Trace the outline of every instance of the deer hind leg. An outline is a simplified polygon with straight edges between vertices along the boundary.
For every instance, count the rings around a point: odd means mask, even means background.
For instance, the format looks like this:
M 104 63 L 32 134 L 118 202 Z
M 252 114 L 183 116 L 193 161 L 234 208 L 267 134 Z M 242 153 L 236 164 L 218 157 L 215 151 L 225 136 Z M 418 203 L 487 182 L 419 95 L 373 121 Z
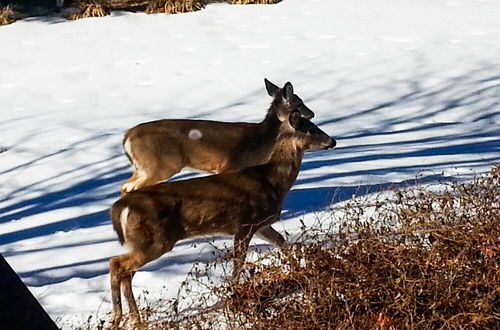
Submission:
M 146 168 L 142 168 L 137 165 L 137 169 L 134 169 L 134 173 L 131 178 L 126 181 L 121 187 L 121 191 L 122 195 L 146 186 L 150 186 L 158 183 L 171 177 L 182 170 L 182 165 L 178 164 L 170 165 L 166 165 L 163 167 L 159 167 L 163 164 L 155 164 L 155 167 Z
M 132 289 L 132 279 L 138 269 L 150 261 L 157 259 L 162 253 L 159 251 L 152 251 L 153 253 L 144 254 L 142 253 L 132 252 L 110 259 L 110 268 L 113 310 L 113 316 L 111 324 L 111 329 L 118 329 L 122 316 L 121 293 L 121 288 L 123 288 L 124 297 L 126 298 L 132 320 L 137 325 L 141 323 L 139 312 L 137 306 Z
M 181 171 L 186 164 L 179 146 L 175 144 L 167 144 L 160 147 L 142 143 L 140 139 L 133 142 L 128 138 L 124 144 L 124 150 L 132 165 L 133 176 L 121 185 L 121 190 L 122 194 L 130 192 L 139 188 L 156 184 L 169 178 Z
M 122 184 L 121 189 L 121 194 L 123 195 L 132 191 L 139 189 L 139 188 L 148 185 L 152 185 L 150 184 L 144 184 L 152 180 L 148 180 L 148 178 L 147 174 L 143 171 L 137 171 L 133 173 L 132 177 L 128 179 L 125 183 Z M 158 183 L 156 182 L 155 182 L 151 184 Z
M 118 329 L 122 318 L 122 313 L 121 290 L 121 284 L 123 276 L 118 256 L 110 259 L 110 277 L 112 298 L 113 310 L 113 315 L 111 321 L 111 329 Z
M 161 182 L 171 177 L 182 170 L 182 168 L 176 168 L 169 166 L 164 168 L 156 168 L 152 170 L 148 171 L 147 177 L 142 181 L 138 184 L 138 188 L 137 189 L 142 187 L 147 186 L 153 185 Z
M 134 190 L 135 183 L 138 179 L 139 178 L 136 172 L 134 172 L 132 176 L 126 181 L 122 184 L 120 190 L 122 195 L 123 195 Z
M 131 161 L 133 174 L 126 182 L 122 184 L 121 189 L 121 194 L 123 195 L 129 192 L 139 189 L 139 188 L 150 184 L 146 184 L 150 181 L 154 180 L 154 176 L 150 172 L 154 173 L 154 171 L 150 171 L 145 167 L 140 165 L 132 156 L 131 151 L 127 150 L 127 143 L 125 148 L 127 153 Z M 159 180 L 151 184 L 158 183 L 161 180 Z
M 134 328 L 140 328 L 141 322 L 139 311 L 133 294 L 132 285 L 132 280 L 137 270 L 149 262 L 157 259 L 162 255 L 172 249 L 176 241 L 174 236 L 172 239 L 168 239 L 160 244 L 155 243 L 157 241 L 141 242 L 146 244 L 135 245 L 136 249 L 135 251 L 110 259 L 110 269 L 113 307 L 113 315 L 111 329 L 117 329 L 122 318 L 121 289 L 123 289 L 123 294 L 127 301 L 131 317 L 134 324 Z M 134 246 L 133 242 L 140 240 L 143 234 L 132 231 L 128 236 L 130 245 Z
M 123 295 L 126 297 L 128 306 L 129 306 L 129 313 L 132 315 L 139 315 L 138 307 L 137 306 L 133 292 L 132 287 L 132 280 L 136 272 L 132 271 L 131 273 L 123 278 L 121 285 L 122 285 Z
M 122 195 L 146 186 L 154 185 L 164 180 L 169 178 L 179 172 L 183 168 L 165 168 L 163 169 L 155 169 L 146 171 L 141 169 L 135 171 L 131 178 L 129 178 L 126 182 L 122 184 L 121 189 Z
M 133 173 L 131 177 L 126 181 L 122 184 L 120 189 L 122 195 L 131 191 L 134 190 L 135 183 L 139 178 L 140 177 L 138 169 L 135 158 L 132 152 L 132 145 L 130 139 L 127 139 L 124 143 L 123 145 L 124 151 L 130 162 L 132 166 L 132 171 Z
M 269 225 L 260 229 L 256 232 L 256 236 L 280 248 L 282 248 L 286 245 L 286 241 L 283 237 L 282 235 Z
M 139 149 L 144 146 L 135 144 L 132 148 L 132 143 L 129 139 L 124 142 L 124 150 L 131 163 L 133 175 L 121 185 L 121 193 L 122 195 L 138 189 L 145 186 L 153 185 L 167 179 L 177 173 L 182 169 L 182 164 L 180 164 L 180 160 L 174 159 L 174 157 L 163 159 L 161 155 L 162 150 L 151 150 L 147 149 L 143 154 L 134 154 L 132 150 Z
M 147 180 L 148 178 L 148 174 L 144 169 L 140 167 L 134 159 L 130 156 L 129 156 L 131 160 L 132 164 L 132 169 L 133 173 L 131 177 L 121 185 L 121 194 L 123 195 L 127 193 L 137 189 L 142 186 L 143 186 L 143 182 Z M 129 155 L 128 152 L 127 155 Z

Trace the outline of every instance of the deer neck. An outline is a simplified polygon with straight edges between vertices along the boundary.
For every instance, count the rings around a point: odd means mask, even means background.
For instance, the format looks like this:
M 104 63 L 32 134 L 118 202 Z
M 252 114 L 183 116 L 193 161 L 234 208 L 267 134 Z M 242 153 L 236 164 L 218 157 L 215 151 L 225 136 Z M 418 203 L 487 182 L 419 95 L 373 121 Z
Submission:
M 282 110 L 285 106 L 282 100 L 280 99 L 274 99 L 269 108 L 265 118 L 264 119 L 261 123 L 262 124 L 273 125 L 280 125 L 281 121 L 278 116 L 278 113 L 283 112 Z
M 263 121 L 259 123 L 259 125 L 263 131 L 263 133 L 266 132 L 273 135 L 277 136 L 281 122 L 275 112 L 271 111 L 269 111 Z
M 285 196 L 288 191 L 289 191 L 295 182 L 299 172 L 303 156 L 304 151 L 297 146 L 295 141 L 284 139 L 277 144 L 269 162 L 265 165 L 267 180 L 271 186 L 277 190 L 281 190 Z

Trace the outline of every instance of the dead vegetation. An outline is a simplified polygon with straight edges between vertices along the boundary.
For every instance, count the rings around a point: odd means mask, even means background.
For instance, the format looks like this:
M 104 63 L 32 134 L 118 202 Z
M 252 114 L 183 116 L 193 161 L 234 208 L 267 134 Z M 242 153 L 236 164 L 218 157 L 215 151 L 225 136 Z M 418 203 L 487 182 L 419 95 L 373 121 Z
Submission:
M 161 306 L 149 306 L 144 312 L 151 328 L 207 329 L 212 328 L 244 329 L 494 329 L 500 323 L 500 167 L 496 166 L 488 175 L 476 178 L 473 182 L 456 182 L 439 186 L 439 191 L 428 188 L 397 189 L 366 198 L 355 198 L 332 210 L 330 227 L 303 228 L 297 243 L 280 252 L 273 250 L 263 255 L 261 260 L 247 264 L 247 278 L 242 283 L 209 286 L 205 296 L 194 299 L 198 301 L 215 297 L 218 302 L 215 306 L 204 310 L 189 308 L 179 311 L 179 301 L 161 302 Z M 192 280 L 197 281 L 203 272 L 194 271 Z
M 189 12 L 197 11 L 204 8 L 206 4 L 204 0 L 149 0 L 147 7 L 146 12 L 150 14 L 157 13 L 173 14 Z
M 140 11 L 144 11 L 147 5 L 150 0 L 107 0 L 107 6 L 112 10 L 121 10 Z
M 71 20 L 94 17 L 102 17 L 106 16 L 110 13 L 105 0 L 78 0 L 76 3 L 76 9 L 69 14 L 67 18 Z
M 231 4 L 271 4 L 275 4 L 280 2 L 283 0 L 229 0 L 228 3 Z
M 0 26 L 7 25 L 13 23 L 16 19 L 16 11 L 13 6 L 14 5 L 7 5 L 5 6 L 0 6 Z

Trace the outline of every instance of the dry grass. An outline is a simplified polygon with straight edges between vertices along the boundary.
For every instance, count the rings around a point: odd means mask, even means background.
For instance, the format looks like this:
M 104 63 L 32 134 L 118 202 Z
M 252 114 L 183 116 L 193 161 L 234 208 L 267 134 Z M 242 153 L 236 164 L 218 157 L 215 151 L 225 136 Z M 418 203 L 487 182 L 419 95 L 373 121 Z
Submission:
M 109 15 L 109 10 L 106 5 L 106 1 L 102 0 L 79 0 L 77 3 L 77 10 L 71 13 L 67 18 L 71 20 L 75 20 L 84 18 L 95 17 L 103 17 Z
M 107 0 L 107 5 L 110 9 L 117 10 L 122 10 L 120 9 L 129 10 L 134 10 L 145 9 L 149 1 L 150 0 Z
M 229 0 L 228 3 L 231 4 L 275 4 L 280 2 L 283 0 Z
M 206 4 L 204 0 L 151 0 L 148 4 L 146 11 L 148 14 L 159 13 L 174 14 L 181 13 L 197 11 L 204 8 Z
M 0 26 L 7 25 L 13 23 L 15 20 L 16 12 L 13 6 L 12 5 L 8 5 L 6 6 L 0 6 Z

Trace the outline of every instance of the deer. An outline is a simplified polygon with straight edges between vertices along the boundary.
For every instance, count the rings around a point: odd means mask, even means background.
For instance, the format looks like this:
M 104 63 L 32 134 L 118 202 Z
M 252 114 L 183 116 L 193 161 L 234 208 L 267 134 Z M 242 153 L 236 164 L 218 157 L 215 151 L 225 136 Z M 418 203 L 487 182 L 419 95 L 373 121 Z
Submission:
M 292 83 L 287 82 L 282 89 L 265 79 L 266 90 L 273 100 L 264 119 L 260 123 L 226 122 L 203 120 L 173 119 L 167 119 L 143 123 L 129 129 L 125 134 L 123 140 L 123 149 L 132 166 L 132 176 L 121 185 L 121 195 L 145 186 L 149 186 L 168 179 L 185 168 L 198 170 L 216 174 L 235 171 L 250 166 L 262 164 L 267 162 L 273 150 L 280 121 L 288 116 L 291 110 L 297 109 L 303 117 L 309 119 L 313 118 L 314 114 L 294 92 Z M 289 106 L 283 107 L 278 105 L 283 102 L 287 102 Z
M 244 168 L 238 171 L 176 181 L 168 181 L 140 188 L 124 195 L 113 204 L 110 211 L 113 227 L 117 234 L 119 242 L 127 248 L 128 252 L 110 259 L 110 278 L 113 313 L 110 326 L 117 329 L 122 319 L 121 289 L 127 301 L 130 317 L 137 325 L 141 322 L 139 313 L 132 289 L 132 277 L 144 265 L 159 258 L 171 250 L 178 241 L 199 237 L 226 235 L 233 237 L 233 263 L 232 280 L 237 281 L 241 272 L 250 241 L 254 235 L 280 248 L 286 246 L 286 239 L 270 225 L 279 220 L 285 198 L 297 178 L 305 150 L 331 149 L 336 145 L 336 141 L 310 121 L 302 116 L 298 110 L 292 110 L 288 117 L 281 117 L 279 130 L 270 159 L 267 163 Z M 287 103 L 284 96 L 281 108 Z M 282 97 L 280 91 L 276 97 Z

